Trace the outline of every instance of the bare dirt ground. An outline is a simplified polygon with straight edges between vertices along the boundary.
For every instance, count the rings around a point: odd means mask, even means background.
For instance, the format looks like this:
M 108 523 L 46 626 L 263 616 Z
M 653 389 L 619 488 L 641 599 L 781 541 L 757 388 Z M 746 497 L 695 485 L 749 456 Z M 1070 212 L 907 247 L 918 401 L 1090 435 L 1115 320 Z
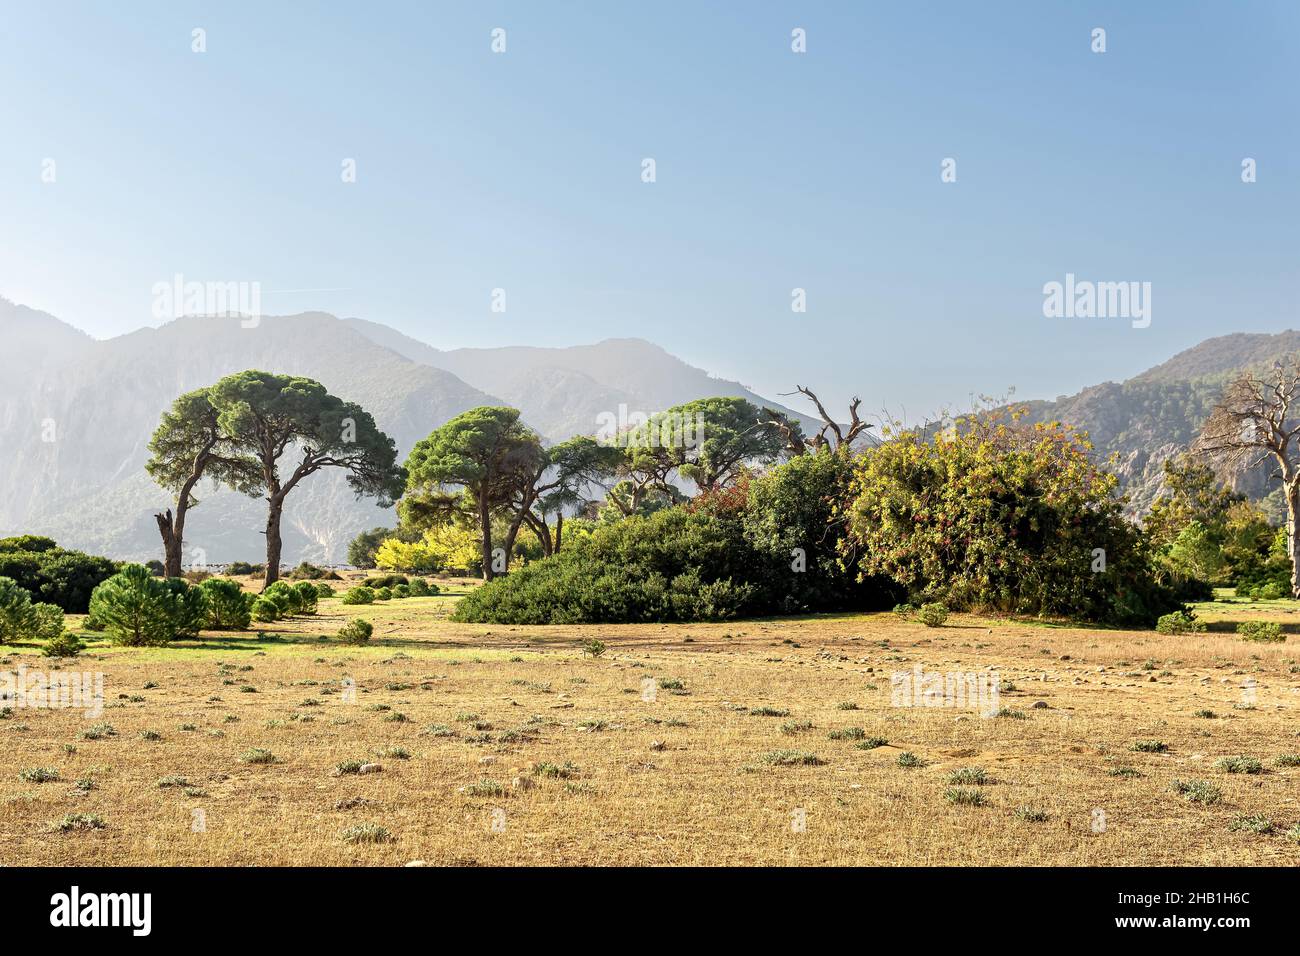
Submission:
M 30 647 L 6 648 L 2 668 L 101 672 L 107 707 L 97 718 L 69 709 L 13 708 L 0 723 L 0 862 L 7 864 L 345 865 L 460 864 L 1248 865 L 1300 863 L 1300 792 L 1300 701 L 1295 603 L 1209 604 L 1200 612 L 1223 630 L 1177 637 L 954 616 L 942 629 L 899 620 L 889 613 L 671 626 L 513 627 L 451 624 L 453 594 L 349 608 L 326 598 L 317 615 L 154 651 L 94 645 L 79 658 L 54 665 Z M 920 665 L 927 671 L 997 673 L 1002 717 L 949 708 L 895 706 L 890 675 Z M 1246 644 L 1227 629 L 1244 619 L 1284 621 L 1288 644 Z M 353 615 L 375 622 L 371 646 L 345 647 L 333 635 Z M 59 831 L 55 824 L 72 813 L 99 817 L 103 828 Z M 1258 772 L 1232 772 L 1218 761 L 1241 755 L 1259 760 Z M 598 659 L 584 656 L 578 644 L 595 636 L 609 647 Z M 374 773 L 337 772 L 348 761 L 380 765 Z M 357 827 L 383 842 L 349 842 L 344 834 Z

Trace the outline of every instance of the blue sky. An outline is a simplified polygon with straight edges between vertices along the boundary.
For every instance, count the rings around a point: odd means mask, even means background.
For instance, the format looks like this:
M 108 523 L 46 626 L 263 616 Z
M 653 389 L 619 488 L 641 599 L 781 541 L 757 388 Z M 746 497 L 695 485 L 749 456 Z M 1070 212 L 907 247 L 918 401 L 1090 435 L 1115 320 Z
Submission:
M 773 395 L 800 383 L 917 417 L 974 393 L 1051 397 L 1135 373 L 1213 334 L 1294 328 L 1300 263 L 1300 3 L 677 3 L 4 3 L 0 50 L 0 295 L 51 312 L 101 338 L 151 323 L 151 287 L 179 273 L 192 280 L 261 282 L 264 312 L 318 309 L 385 322 L 438 347 L 578 344 L 613 336 L 644 336 L 695 364 Z M 1092 280 L 1152 282 L 1152 325 L 1139 330 L 1123 319 L 1045 319 L 1042 286 L 1069 273 Z M 1242 158 L 1257 159 L 1258 182 L 1241 183 Z M 808 312 L 791 313 L 792 288 L 807 289 Z M 807 54 L 790 51 L 792 28 L 807 30 Z M 956 158 L 957 183 L 940 182 L 940 162 Z M 507 312 L 490 312 L 491 289 L 506 289 Z M 190 52 L 193 28 L 207 30 L 207 53 Z M 1107 52 L 1091 52 L 1092 28 L 1106 29 Z M 343 159 L 357 160 L 357 183 L 340 181 Z M 656 159 L 657 182 L 640 181 L 644 157 Z M 506 29 L 506 53 L 489 49 L 494 27 Z M 40 181 L 44 159 L 56 160 L 56 183 Z

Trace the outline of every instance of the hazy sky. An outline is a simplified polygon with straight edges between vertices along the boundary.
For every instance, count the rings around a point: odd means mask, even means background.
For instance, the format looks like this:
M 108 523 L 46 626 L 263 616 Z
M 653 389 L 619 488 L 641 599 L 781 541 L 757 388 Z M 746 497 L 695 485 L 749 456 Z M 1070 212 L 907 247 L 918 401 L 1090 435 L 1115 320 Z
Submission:
M 1295 327 L 1300 249 L 1300 2 L 685 3 L 18 3 L 2 0 L 0 36 L 0 295 L 51 312 L 101 338 L 153 323 L 151 288 L 178 273 L 191 281 L 260 281 L 265 313 L 318 309 L 382 321 L 439 347 L 583 343 L 614 336 L 643 336 L 698 365 L 773 395 L 799 382 L 917 415 L 975 392 L 1050 397 L 1132 374 L 1214 334 Z M 1151 282 L 1151 326 L 1136 330 L 1127 319 L 1045 319 L 1042 286 L 1070 272 L 1085 280 Z M 792 29 L 806 29 L 807 53 L 791 52 Z M 1256 159 L 1258 182 L 1242 183 L 1243 158 Z M 490 311 L 492 289 L 506 289 L 506 313 Z M 793 288 L 806 289 L 807 312 L 791 312 Z M 193 28 L 206 29 L 206 53 L 191 52 Z M 941 182 L 941 162 L 955 158 L 957 182 Z M 655 159 L 657 182 L 642 182 L 642 159 Z M 490 49 L 495 27 L 506 29 L 506 53 Z M 1106 53 L 1092 52 L 1095 27 L 1106 29 Z M 357 182 L 340 179 L 346 158 L 356 159 Z M 42 182 L 44 160 L 54 159 L 55 182 Z

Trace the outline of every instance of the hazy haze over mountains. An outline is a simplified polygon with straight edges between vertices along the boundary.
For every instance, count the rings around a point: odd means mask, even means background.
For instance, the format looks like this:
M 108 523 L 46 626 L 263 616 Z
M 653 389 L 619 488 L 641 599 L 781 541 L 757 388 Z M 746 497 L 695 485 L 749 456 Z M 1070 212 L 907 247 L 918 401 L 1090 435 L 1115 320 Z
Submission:
M 414 443 L 453 416 L 479 404 L 509 404 L 522 409 L 525 420 L 551 441 L 594 432 L 601 414 L 650 412 L 709 395 L 736 395 L 781 409 L 736 382 L 718 379 L 642 339 L 621 338 L 568 348 L 517 347 L 441 350 L 375 322 L 314 313 L 263 318 L 257 328 L 243 328 L 237 318 L 185 318 L 100 342 L 44 313 L 0 300 L 0 329 L 8 346 L 0 357 L 0 534 L 45 533 L 64 544 L 120 558 L 155 558 L 161 549 L 152 515 L 170 500 L 144 472 L 148 440 L 162 412 L 176 396 L 246 367 L 309 376 L 368 409 L 405 455 Z M 1051 401 L 1028 401 L 1033 420 L 1063 420 L 1090 432 L 1099 459 L 1111 457 L 1136 510 L 1144 510 L 1162 489 L 1162 461 L 1187 448 L 1227 378 L 1241 367 L 1264 364 L 1300 348 L 1300 332 L 1234 334 L 1206 341 L 1122 383 L 1106 382 Z M 341 476 L 327 471 L 310 478 L 289 497 L 285 520 L 285 561 L 343 562 L 347 543 L 360 529 L 395 523 L 395 513 L 355 499 Z M 209 562 L 259 559 L 263 552 L 264 501 L 204 488 L 187 528 L 187 564 L 198 547 Z M 1265 471 L 1243 478 L 1242 489 L 1262 499 L 1272 487 Z M 813 420 L 795 413 L 808 428 Z
M 480 405 L 514 404 L 549 441 L 595 432 L 600 413 L 651 412 L 709 395 L 741 395 L 772 406 L 737 383 L 717 380 L 644 341 L 624 338 L 571 349 L 438 350 L 376 323 L 315 313 L 263 318 L 255 328 L 244 328 L 237 318 L 185 318 L 103 341 L 94 340 L 54 317 L 0 300 L 0 326 L 12 347 L 0 359 L 0 533 L 45 533 L 66 545 L 122 558 L 154 558 L 161 548 L 152 515 L 169 501 L 144 471 L 148 441 L 162 412 L 176 396 L 248 367 L 317 378 L 334 393 L 364 406 L 396 443 L 403 459 L 415 442 L 462 411 Z M 342 476 L 328 471 L 313 476 L 289 497 L 285 519 L 285 561 L 343 562 L 348 540 L 362 529 L 395 522 L 394 512 L 354 498 Z M 205 488 L 187 526 L 186 563 L 198 547 L 208 562 L 258 559 L 263 553 L 264 501 Z

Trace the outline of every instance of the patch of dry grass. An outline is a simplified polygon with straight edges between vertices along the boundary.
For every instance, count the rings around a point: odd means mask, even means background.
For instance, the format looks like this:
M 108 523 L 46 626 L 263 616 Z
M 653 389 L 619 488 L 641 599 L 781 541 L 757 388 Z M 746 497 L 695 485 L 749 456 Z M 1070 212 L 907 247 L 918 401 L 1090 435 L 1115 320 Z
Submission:
M 99 644 L 59 667 L 103 672 L 108 708 L 93 720 L 76 711 L 15 708 L 0 724 L 0 854 L 5 864 L 349 865 L 360 864 L 837 864 L 1296 865 L 1300 846 L 1283 835 L 1300 821 L 1300 766 L 1279 757 L 1300 750 L 1300 681 L 1295 644 L 1245 644 L 1229 631 L 1235 619 L 1293 619 L 1295 606 L 1206 605 L 1201 616 L 1225 629 L 1185 636 L 1041 626 L 955 615 L 940 629 L 902 621 L 889 613 L 687 626 L 523 627 L 449 624 L 454 595 L 350 607 L 323 599 L 318 615 L 162 650 L 120 650 Z M 919 664 L 929 671 L 996 671 L 1005 687 L 1000 703 L 1026 719 L 982 719 L 976 712 L 891 706 L 890 674 Z M 331 637 L 352 616 L 375 623 L 371 646 L 345 647 Z M 1214 803 L 1191 801 L 1173 789 L 1179 780 L 1209 780 L 1223 795 Z M 54 667 L 32 647 L 6 648 L 4 669 Z M 1226 773 L 1215 762 L 1244 756 L 1259 760 L 1261 772 Z M 608 646 L 601 658 L 584 657 L 581 644 L 595 637 Z M 39 784 L 22 776 L 31 767 L 56 774 Z M 116 733 L 81 736 L 91 725 L 107 723 Z M 916 754 L 920 766 L 899 767 L 903 752 Z M 1273 827 L 1242 827 L 1242 819 L 1268 819 Z M 1166 750 L 1133 749 L 1154 739 Z

